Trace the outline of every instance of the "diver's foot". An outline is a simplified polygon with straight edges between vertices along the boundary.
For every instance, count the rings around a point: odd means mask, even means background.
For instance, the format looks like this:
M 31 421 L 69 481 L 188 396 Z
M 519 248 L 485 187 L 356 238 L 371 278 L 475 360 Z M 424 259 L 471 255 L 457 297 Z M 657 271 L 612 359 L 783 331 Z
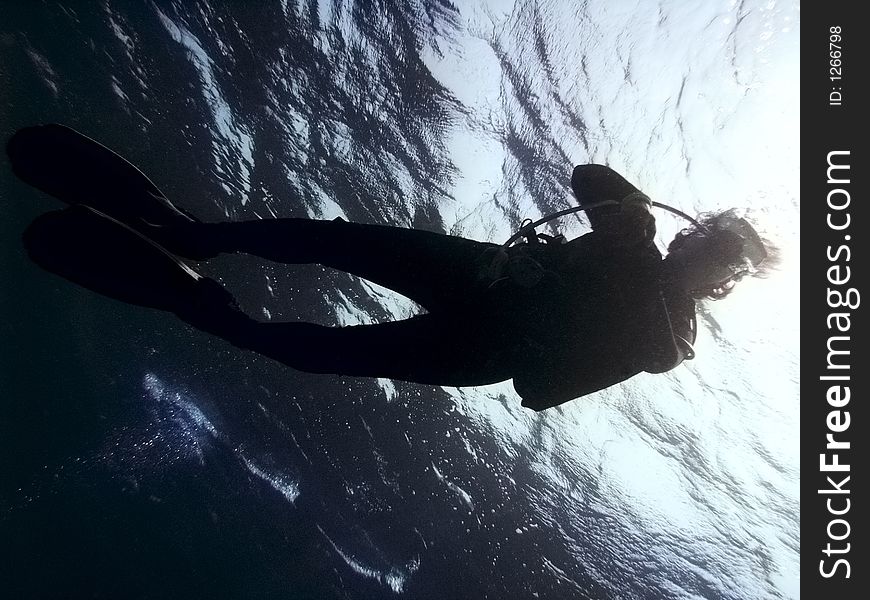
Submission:
M 106 296 L 132 304 L 173 312 L 185 319 L 205 306 L 229 306 L 233 303 L 231 295 L 215 282 L 200 275 L 170 252 L 127 225 L 85 205 L 75 205 L 64 210 L 46 213 L 33 221 L 23 234 L 23 242 L 32 260 L 43 268 L 81 286 Z
M 14 173 L 23 181 L 71 205 L 84 204 L 142 233 L 149 226 L 176 226 L 199 222 L 194 217 L 172 204 L 153 182 L 138 168 L 110 149 L 80 132 L 60 124 L 50 124 L 20 129 L 7 141 L 6 149 Z

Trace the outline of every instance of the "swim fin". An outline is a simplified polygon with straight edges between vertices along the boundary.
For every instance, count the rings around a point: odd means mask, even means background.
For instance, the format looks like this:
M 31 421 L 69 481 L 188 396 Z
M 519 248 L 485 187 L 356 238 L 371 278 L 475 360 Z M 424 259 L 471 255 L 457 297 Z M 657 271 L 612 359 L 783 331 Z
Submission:
M 35 219 L 23 233 L 23 242 L 31 259 L 44 269 L 102 295 L 136 305 L 173 312 L 188 322 L 194 321 L 197 313 L 209 306 L 236 306 L 232 295 L 216 282 L 199 274 L 171 253 L 130 227 L 84 204 L 80 204 L 63 210 L 46 213 Z
M 64 125 L 50 124 L 20 129 L 8 140 L 6 148 L 14 173 L 25 182 L 69 204 L 85 204 L 135 229 L 146 229 L 143 224 L 162 226 L 183 224 L 197 221 L 193 216 L 174 206 L 144 173 L 132 164 L 105 146 L 85 135 Z

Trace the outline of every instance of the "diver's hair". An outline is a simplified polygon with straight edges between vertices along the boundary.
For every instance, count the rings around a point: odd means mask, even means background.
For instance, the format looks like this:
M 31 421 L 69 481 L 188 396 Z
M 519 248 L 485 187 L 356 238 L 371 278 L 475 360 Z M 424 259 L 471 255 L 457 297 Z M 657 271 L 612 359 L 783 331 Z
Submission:
M 738 281 L 747 275 L 762 278 L 769 276 L 780 264 L 781 256 L 780 249 L 766 236 L 760 235 L 755 227 L 747 221 L 741 210 L 732 208 L 718 212 L 700 214 L 696 223 L 680 231 L 668 246 L 668 253 L 680 249 L 689 238 L 704 238 L 709 240 L 716 255 L 721 256 L 734 275 L 725 281 L 692 291 L 690 295 L 696 299 L 704 299 L 719 300 L 729 295 Z M 749 260 L 744 250 L 747 243 L 753 243 L 764 256 L 756 262 Z M 746 225 L 740 229 L 743 235 L 736 234 L 729 226 L 741 221 Z

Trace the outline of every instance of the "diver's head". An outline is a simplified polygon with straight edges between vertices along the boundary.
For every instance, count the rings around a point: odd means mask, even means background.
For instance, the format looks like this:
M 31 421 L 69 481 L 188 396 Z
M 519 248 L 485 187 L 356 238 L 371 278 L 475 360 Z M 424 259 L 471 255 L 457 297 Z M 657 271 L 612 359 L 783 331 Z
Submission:
M 735 208 L 718 213 L 702 216 L 698 224 L 679 233 L 669 245 L 665 264 L 672 281 L 686 293 L 695 298 L 720 299 L 729 294 L 735 283 L 747 275 L 763 276 L 776 261 L 777 251 L 773 245 L 764 241 L 746 219 L 739 215 Z

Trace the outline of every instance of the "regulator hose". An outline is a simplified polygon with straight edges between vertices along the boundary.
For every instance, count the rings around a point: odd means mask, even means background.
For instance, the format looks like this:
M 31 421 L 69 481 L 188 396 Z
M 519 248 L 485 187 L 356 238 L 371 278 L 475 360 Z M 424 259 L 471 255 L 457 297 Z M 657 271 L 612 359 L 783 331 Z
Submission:
M 604 200 L 599 202 L 594 203 L 584 206 L 576 206 L 549 214 L 533 222 L 523 226 L 506 241 L 502 246 L 506 248 L 513 244 L 517 239 L 527 236 L 538 226 L 566 215 L 596 208 L 604 206 L 621 204 L 616 200 Z M 690 222 L 697 227 L 703 229 L 707 229 L 695 219 L 684 212 L 663 203 L 652 201 L 652 206 L 666 210 Z

